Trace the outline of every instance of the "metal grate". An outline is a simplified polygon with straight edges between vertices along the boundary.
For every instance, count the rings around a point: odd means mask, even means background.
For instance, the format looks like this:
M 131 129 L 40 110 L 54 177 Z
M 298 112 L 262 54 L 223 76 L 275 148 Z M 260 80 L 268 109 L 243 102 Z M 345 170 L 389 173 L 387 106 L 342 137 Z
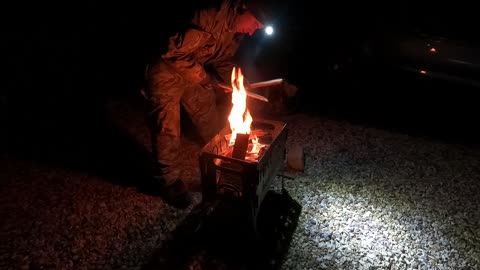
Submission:
M 261 130 L 262 136 L 259 137 L 259 142 L 266 145 L 264 149 L 255 160 L 244 160 L 236 159 L 224 154 L 231 151 L 227 138 L 231 131 L 226 127 L 209 142 L 202 150 L 200 157 L 200 162 L 203 202 L 213 202 L 225 196 L 237 198 L 243 202 L 246 207 L 250 209 L 252 218 L 255 225 L 258 212 L 264 198 L 276 176 L 283 167 L 285 161 L 287 136 L 286 123 L 270 120 L 255 120 L 252 124 L 252 131 Z

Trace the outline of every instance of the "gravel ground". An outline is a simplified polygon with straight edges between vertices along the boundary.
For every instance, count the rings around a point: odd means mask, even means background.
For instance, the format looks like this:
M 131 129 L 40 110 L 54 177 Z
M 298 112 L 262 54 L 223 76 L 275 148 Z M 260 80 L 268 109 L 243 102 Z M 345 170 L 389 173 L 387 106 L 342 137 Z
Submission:
M 479 165 L 478 152 L 467 148 L 360 127 L 338 122 L 320 120 L 303 116 L 295 116 L 290 119 L 289 145 L 304 145 L 307 159 L 305 172 L 297 176 L 295 180 L 287 182 L 287 188 L 303 207 L 298 229 L 295 233 L 290 251 L 283 266 L 287 269 L 442 269 L 480 269 L 480 196 Z
M 480 149 L 450 144 L 364 127 L 304 114 L 297 114 L 283 118 L 289 125 L 288 150 L 297 144 L 305 149 L 306 165 L 304 172 L 289 172 L 294 177 L 285 181 L 287 193 L 302 207 L 287 253 L 280 260 L 283 269 L 480 269 Z M 2 186 L 0 193 L 2 221 L 1 269 L 103 269 L 120 268 L 139 269 L 151 260 L 193 208 L 199 203 L 197 156 L 200 147 L 185 138 L 185 178 L 195 192 L 193 207 L 180 211 L 166 205 L 161 198 L 139 191 L 138 187 L 112 182 L 94 173 L 57 167 L 49 163 L 17 158 L 3 159 L 1 165 Z M 144 128 L 135 128 L 137 115 L 122 109 L 125 121 L 139 142 L 146 144 Z M 201 269 L 206 253 L 195 254 L 196 267 Z M 224 269 L 235 268 L 218 262 L 212 264 Z M 280 181 L 276 181 L 273 190 L 278 190 Z

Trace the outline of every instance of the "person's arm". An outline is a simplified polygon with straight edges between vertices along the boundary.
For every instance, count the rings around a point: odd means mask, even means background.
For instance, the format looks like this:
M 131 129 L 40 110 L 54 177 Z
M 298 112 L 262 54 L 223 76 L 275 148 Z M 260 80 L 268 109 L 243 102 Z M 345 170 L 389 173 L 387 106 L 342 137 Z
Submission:
M 212 82 L 212 79 L 205 69 L 205 67 L 194 58 L 194 51 L 206 49 L 208 53 L 215 53 L 211 48 L 202 48 L 212 37 L 211 32 L 214 26 L 218 24 L 218 19 L 221 18 L 227 19 L 230 15 L 231 5 L 231 0 L 212 0 L 196 12 L 191 22 L 193 26 L 183 34 L 178 34 L 170 39 L 168 52 L 162 58 L 173 67 L 184 78 L 194 84 L 206 85 Z M 223 59 L 219 59 L 218 72 L 222 80 L 228 83 L 230 82 L 231 71 L 233 67 L 233 63 L 230 56 L 224 55 Z
M 187 80 L 194 84 L 201 83 L 207 76 L 204 68 L 193 56 L 193 52 L 204 44 L 210 36 L 210 33 L 195 29 L 189 29 L 183 34 L 178 34 L 171 38 L 170 37 L 169 47 L 167 53 L 163 55 L 163 60 L 173 67 L 177 73 Z
M 223 83 L 230 85 L 233 67 L 235 66 L 235 62 L 231 60 L 227 60 L 216 63 L 213 65 L 216 73 Z

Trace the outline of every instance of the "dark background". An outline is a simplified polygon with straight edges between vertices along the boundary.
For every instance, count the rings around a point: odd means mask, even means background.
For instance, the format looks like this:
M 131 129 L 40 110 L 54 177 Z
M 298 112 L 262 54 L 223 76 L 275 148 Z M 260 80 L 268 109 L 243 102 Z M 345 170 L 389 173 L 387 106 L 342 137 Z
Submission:
M 478 86 L 436 80 L 397 68 L 398 55 L 388 49 L 398 46 L 395 42 L 385 43 L 385 37 L 391 36 L 395 38 L 404 34 L 445 36 L 454 40 L 465 42 L 475 50 L 478 41 L 475 30 L 476 22 L 472 5 L 458 2 L 444 5 L 434 2 L 397 2 L 378 4 L 338 2 L 313 4 L 313 2 L 284 0 L 277 3 L 276 34 L 266 39 L 261 31 L 246 40 L 240 52 L 248 76 L 253 81 L 282 77 L 299 87 L 300 111 L 317 113 L 322 115 L 412 134 L 465 143 L 478 143 L 476 95 Z M 75 142 L 71 134 L 94 137 L 102 130 L 105 101 L 124 96 L 134 104 L 141 104 L 139 92 L 145 63 L 152 51 L 163 46 L 162 42 L 172 31 L 173 19 L 178 20 L 189 3 L 178 1 L 174 3 L 137 1 L 129 3 L 116 2 L 112 4 L 83 1 L 78 3 L 49 4 L 43 3 L 19 5 L 11 9 L 12 20 L 3 27 L 5 40 L 2 44 L 6 67 L 1 96 L 2 115 L 7 115 L 7 150 L 34 149 L 60 144 L 64 147 L 74 147 Z

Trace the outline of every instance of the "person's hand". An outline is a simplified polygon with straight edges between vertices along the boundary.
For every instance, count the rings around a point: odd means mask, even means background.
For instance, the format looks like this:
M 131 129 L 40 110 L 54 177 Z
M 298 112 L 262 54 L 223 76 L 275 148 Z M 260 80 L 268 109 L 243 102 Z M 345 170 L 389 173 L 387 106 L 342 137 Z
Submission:
M 298 87 L 285 81 L 283 85 L 283 88 L 284 94 L 286 98 L 284 102 L 285 102 L 285 109 L 287 114 L 291 114 L 297 112 L 299 109 L 300 104 L 300 100 L 298 94 Z
M 285 93 L 287 97 L 291 98 L 296 96 L 298 91 L 298 87 L 296 85 L 288 83 L 287 81 L 284 81 L 283 86 L 284 93 Z
M 232 92 L 232 88 L 231 85 L 222 83 L 218 81 L 218 80 L 210 76 L 207 76 L 200 84 L 204 89 L 215 92 L 216 93 L 223 93 L 228 94 Z
M 214 80 L 211 76 L 207 74 L 207 76 L 198 84 L 204 88 L 208 90 L 214 91 L 218 88 L 218 84 L 216 80 Z

